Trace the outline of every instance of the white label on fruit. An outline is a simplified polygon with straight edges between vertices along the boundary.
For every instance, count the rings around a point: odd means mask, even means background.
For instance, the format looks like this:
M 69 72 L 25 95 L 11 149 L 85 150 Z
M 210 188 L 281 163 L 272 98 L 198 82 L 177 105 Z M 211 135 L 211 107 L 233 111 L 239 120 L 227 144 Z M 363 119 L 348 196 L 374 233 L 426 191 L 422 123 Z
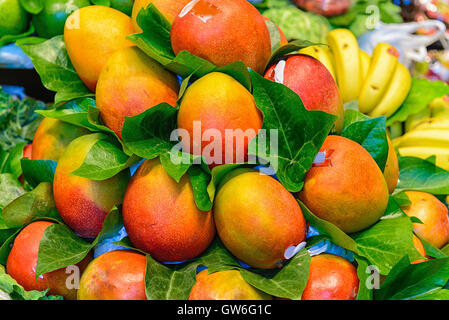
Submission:
M 319 152 L 314 159 L 313 164 L 321 164 L 325 162 L 326 158 L 326 153 L 324 152 Z
M 284 71 L 286 63 L 285 60 L 280 60 L 282 61 L 279 61 L 274 70 L 274 80 L 275 82 L 283 84 L 284 80 Z
M 285 250 L 284 254 L 284 258 L 288 260 L 295 256 L 298 252 L 304 248 L 305 248 L 306 244 L 306 242 L 301 242 L 299 245 L 295 246 L 291 246 Z
M 179 14 L 179 18 L 180 16 L 181 18 L 186 15 L 186 14 L 192 10 L 192 8 L 201 0 L 193 0 L 187 4 L 181 11 Z

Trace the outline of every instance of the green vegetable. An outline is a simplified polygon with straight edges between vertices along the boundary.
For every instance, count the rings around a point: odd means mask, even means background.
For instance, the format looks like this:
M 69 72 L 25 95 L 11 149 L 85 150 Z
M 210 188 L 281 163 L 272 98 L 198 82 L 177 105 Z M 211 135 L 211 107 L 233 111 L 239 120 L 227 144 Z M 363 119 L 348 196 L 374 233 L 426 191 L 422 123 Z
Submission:
M 42 4 L 41 10 L 37 14 L 33 15 L 32 21 L 38 35 L 44 38 L 51 38 L 55 36 L 63 34 L 65 22 L 68 16 L 79 8 L 91 5 L 88 0 L 44 0 L 40 1 Z M 22 2 L 26 2 L 28 0 L 22 0 Z
M 277 24 L 284 33 L 288 41 L 289 40 L 297 39 L 302 40 L 307 40 L 314 42 L 325 44 L 327 43 L 327 35 L 330 31 L 331 27 L 327 20 L 324 17 L 305 12 L 291 5 L 290 6 L 277 8 L 276 6 L 263 12 L 263 15 L 270 19 L 273 23 Z
M 0 0 L 0 40 L 3 36 L 10 35 L 17 35 L 22 33 L 26 31 L 28 27 L 28 14 L 20 4 L 19 0 Z

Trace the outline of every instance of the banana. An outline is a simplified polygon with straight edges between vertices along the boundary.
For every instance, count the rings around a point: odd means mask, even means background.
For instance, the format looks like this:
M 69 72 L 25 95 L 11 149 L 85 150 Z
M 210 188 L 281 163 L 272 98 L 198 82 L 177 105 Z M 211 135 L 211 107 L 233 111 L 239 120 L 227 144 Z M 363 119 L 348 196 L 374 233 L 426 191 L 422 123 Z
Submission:
M 440 118 L 449 119 L 449 96 L 445 96 L 443 97 L 434 99 L 429 105 L 430 110 L 433 118 Z
M 423 110 L 415 114 L 411 115 L 406 119 L 405 124 L 405 130 L 406 132 L 410 131 L 416 127 L 417 125 L 431 117 L 431 111 L 428 107 Z
M 436 158 L 436 166 L 449 171 L 449 148 L 422 147 L 405 147 L 403 148 L 398 148 L 398 151 L 401 156 L 406 156 L 417 157 L 423 159 L 430 158 L 428 157 L 435 156 Z
M 446 130 L 449 134 L 449 117 L 447 118 L 429 118 L 425 120 L 422 121 L 413 128 L 416 130 L 421 130 L 419 131 L 426 130 Z
M 413 130 L 407 133 L 403 136 L 397 139 L 394 143 L 395 147 L 401 148 L 408 147 L 422 147 L 445 148 L 449 151 L 449 130 L 431 129 L 426 130 Z
M 324 46 L 314 45 L 315 46 L 310 46 L 299 50 L 299 54 L 304 54 L 312 57 L 320 61 L 328 70 L 331 74 L 335 81 L 337 81 L 335 73 L 335 68 L 334 66 L 335 64 L 333 55 L 328 46 Z
M 359 48 L 356 37 L 347 29 L 335 29 L 328 34 L 328 44 L 335 58 L 335 72 L 337 79 L 337 81 L 344 104 L 345 103 L 356 100 L 359 96 L 361 85 L 360 63 L 359 52 Z
M 364 82 L 368 73 L 371 61 L 371 56 L 363 50 L 359 49 L 360 62 L 361 74 L 362 83 Z
M 405 100 L 409 92 L 411 87 L 412 79 L 410 73 L 406 67 L 402 63 L 398 63 L 396 69 L 388 87 L 386 91 L 380 101 L 369 114 L 372 117 L 386 116 L 388 117 L 395 113 Z M 359 103 L 359 110 L 360 108 L 360 101 Z
M 394 47 L 389 44 L 383 43 L 379 43 L 374 50 L 367 76 L 361 88 L 359 99 L 359 111 L 363 113 L 369 113 L 380 103 L 386 92 L 395 73 L 396 68 L 398 65 L 398 52 Z

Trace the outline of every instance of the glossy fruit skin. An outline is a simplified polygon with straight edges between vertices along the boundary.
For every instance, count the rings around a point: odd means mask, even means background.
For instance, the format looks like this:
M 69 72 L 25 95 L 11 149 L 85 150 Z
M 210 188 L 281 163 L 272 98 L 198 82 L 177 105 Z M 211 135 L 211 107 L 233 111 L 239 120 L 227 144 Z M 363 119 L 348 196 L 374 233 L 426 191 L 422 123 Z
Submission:
M 44 118 L 37 129 L 33 139 L 32 159 L 42 159 L 58 161 L 71 141 L 90 132 L 88 130 L 56 119 L 48 118 Z
M 317 216 L 334 224 L 346 233 L 358 232 L 376 223 L 384 213 L 388 203 L 389 193 L 384 177 L 377 164 L 367 151 L 360 144 L 340 136 L 329 135 L 326 139 L 320 151 L 325 152 L 328 163 L 321 166 L 313 167 L 307 172 L 303 189 L 299 194 L 300 200 Z
M 441 248 L 449 242 L 449 226 L 448 209 L 443 203 L 434 196 L 428 193 L 413 191 L 405 191 L 406 194 L 411 202 L 411 204 L 400 208 L 409 216 L 414 216 L 421 220 L 424 224 L 413 223 L 413 229 L 416 234 L 429 243 L 437 248 Z
M 60 215 L 66 224 L 82 237 L 90 238 L 96 237 L 101 230 L 103 223 L 105 217 L 113 207 L 121 204 L 130 176 L 129 170 L 124 170 L 113 177 L 106 180 L 96 181 L 70 174 L 80 167 L 91 147 L 98 141 L 95 134 L 81 136 L 71 142 L 64 153 L 59 160 L 55 171 L 53 187 L 54 198 L 56 206 Z
M 209 274 L 208 275 L 208 270 L 204 270 L 196 275 L 196 282 L 192 289 L 188 300 L 271 300 L 272 297 L 247 283 L 243 278 L 238 270 L 233 270 L 221 271 Z
M 149 108 L 164 102 L 176 107 L 176 102 L 178 98 L 179 86 L 176 76 L 162 67 L 159 63 L 149 57 L 136 47 L 127 47 L 114 53 L 107 62 L 101 72 L 98 81 L 96 89 L 96 100 L 102 120 L 111 129 L 112 129 L 120 138 L 125 116 L 131 117 L 141 113 Z
M 266 64 L 271 54 L 271 43 L 269 33 L 263 17 L 252 4 L 245 0 L 198 0 L 191 9 L 187 5 L 174 20 L 171 30 L 171 42 L 175 55 L 184 50 L 209 61 L 218 66 L 224 66 L 237 61 L 242 61 L 249 67 L 259 73 L 263 73 Z
M 285 260 L 284 256 L 285 250 L 291 246 L 296 246 L 305 240 L 306 224 L 303 214 L 296 200 L 278 181 L 269 176 L 261 174 L 257 171 L 245 169 L 238 169 L 231 172 L 222 183 L 215 198 L 213 210 L 218 235 L 228 250 L 243 262 L 253 267 L 265 269 L 280 267 Z
M 146 8 L 151 2 L 156 7 L 167 20 L 171 25 L 175 18 L 181 11 L 191 0 L 135 0 L 132 11 L 132 17 L 134 29 L 136 33 L 141 33 L 142 29 L 138 26 L 137 21 L 137 17 L 140 10 Z
M 144 255 L 134 252 L 126 250 L 109 251 L 101 255 L 92 261 L 87 267 L 81 278 L 80 285 L 78 292 L 78 300 L 146 300 L 145 289 L 145 282 L 146 260 Z
M 35 26 L 38 36 L 45 38 L 51 38 L 55 36 L 63 34 L 65 22 L 68 16 L 74 11 L 80 8 L 85 7 L 90 5 L 90 1 L 86 0 L 43 0 L 43 10 L 32 18 L 33 25 Z
M 268 68 L 264 76 L 266 78 L 273 81 L 277 81 L 278 76 L 276 72 L 282 72 L 282 83 L 299 95 L 307 110 L 318 110 L 327 112 L 338 116 L 335 125 L 336 131 L 341 131 L 343 126 L 344 110 L 342 101 L 337 84 L 329 71 L 321 62 L 314 58 L 306 55 L 298 54 L 286 56 Z M 285 61 L 285 66 L 283 70 L 275 71 L 281 61 Z
M 76 300 L 77 289 L 68 289 L 66 285 L 67 278 L 72 274 L 70 272 L 66 273 L 66 268 L 59 269 L 42 275 L 35 281 L 35 275 L 40 241 L 46 228 L 55 223 L 44 221 L 38 221 L 30 224 L 20 231 L 14 242 L 13 246 L 7 260 L 6 270 L 8 274 L 27 290 L 35 290 L 42 291 L 48 288 L 50 289 L 48 293 L 51 295 L 62 295 L 65 299 Z M 80 269 L 80 275 L 91 259 L 90 255 L 77 265 Z
M 123 206 L 123 220 L 130 239 L 136 247 L 148 253 L 157 260 L 165 262 L 178 262 L 194 258 L 208 248 L 215 235 L 215 228 L 212 213 L 200 211 L 194 202 L 193 191 L 188 176 L 184 175 L 178 183 L 168 175 L 158 159 L 147 160 L 141 165 L 133 176 L 126 191 Z
M 356 268 L 347 260 L 338 256 L 330 254 L 320 254 L 311 258 L 309 277 L 308 282 L 302 296 L 302 300 L 355 300 L 357 296 L 359 285 L 359 281 Z
M 222 164 L 228 163 L 243 162 L 247 159 L 248 145 L 250 140 L 258 133 L 262 126 L 262 116 L 255 104 L 254 99 L 248 90 L 232 77 L 223 73 L 213 72 L 201 78 L 188 87 L 181 101 L 178 116 L 178 128 L 188 131 L 190 139 L 182 141 L 183 150 L 196 155 L 202 155 L 206 158 L 206 162 L 212 167 Z M 200 139 L 210 130 L 218 130 L 221 135 L 221 156 L 215 153 L 216 149 L 206 153 L 206 147 L 212 143 L 206 138 Z M 236 130 L 241 129 L 244 133 L 249 129 L 247 138 L 240 136 L 243 143 L 243 148 L 237 148 L 238 137 L 226 135 L 226 129 Z M 201 123 L 201 137 L 197 136 L 194 129 L 195 122 Z M 233 154 L 227 151 L 226 146 L 233 144 Z
M 20 0 L 0 0 L 0 37 L 6 35 L 10 35 L 19 34 L 27 30 L 28 24 L 28 14 L 20 4 Z
M 416 249 L 419 253 L 420 255 L 424 257 L 423 259 L 419 259 L 412 262 L 411 263 L 411 264 L 415 264 L 423 262 L 429 260 L 426 258 L 426 252 L 422 242 L 421 242 L 419 238 L 414 235 L 413 236 L 413 243 Z
M 383 174 L 387 183 L 388 189 L 391 195 L 394 191 L 398 183 L 399 175 L 399 165 L 397 155 L 393 145 L 390 139 L 387 137 L 389 149 L 386 163 Z
M 131 18 L 120 11 L 108 7 L 95 5 L 82 8 L 74 12 L 67 18 L 64 30 L 64 39 L 68 55 L 76 71 L 84 83 L 91 91 L 95 91 L 98 78 L 101 70 L 111 55 L 118 50 L 126 47 L 133 46 L 133 43 L 126 39 L 127 36 L 134 33 Z

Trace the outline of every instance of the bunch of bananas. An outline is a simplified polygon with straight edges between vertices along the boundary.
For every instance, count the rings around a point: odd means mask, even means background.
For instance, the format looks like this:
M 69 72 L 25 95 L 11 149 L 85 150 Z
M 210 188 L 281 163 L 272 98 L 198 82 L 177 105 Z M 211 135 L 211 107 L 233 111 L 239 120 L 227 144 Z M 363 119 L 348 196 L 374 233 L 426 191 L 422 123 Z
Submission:
M 445 97 L 436 99 L 423 111 L 407 119 L 405 126 L 407 132 L 402 136 L 393 140 L 393 144 L 401 156 L 411 156 L 425 159 L 432 156 L 436 156 L 436 165 L 439 167 L 449 171 L 449 97 Z
M 338 84 L 344 104 L 358 99 L 359 111 L 373 117 L 390 116 L 400 107 L 406 98 L 411 86 L 411 76 L 407 68 L 398 61 L 399 53 L 393 46 L 385 43 L 379 43 L 373 53 L 372 57 L 359 48 L 356 37 L 348 29 L 335 29 L 328 34 L 329 47 L 325 46 L 310 46 L 299 51 L 300 53 L 309 55 L 317 59 L 326 66 Z

